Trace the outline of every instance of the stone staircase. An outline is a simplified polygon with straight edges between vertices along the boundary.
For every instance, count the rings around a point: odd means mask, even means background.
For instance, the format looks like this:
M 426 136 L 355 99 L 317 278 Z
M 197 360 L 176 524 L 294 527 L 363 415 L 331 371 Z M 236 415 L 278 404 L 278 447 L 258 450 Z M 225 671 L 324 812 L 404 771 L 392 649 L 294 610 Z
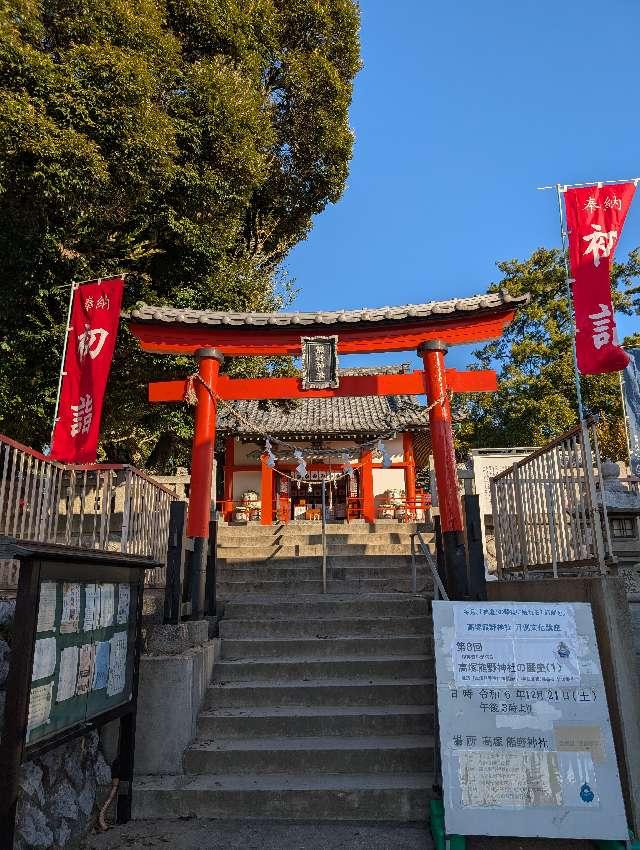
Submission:
M 322 591 L 322 536 L 319 522 L 297 522 L 269 527 L 256 524 L 220 524 L 218 534 L 218 595 L 222 600 L 251 592 L 283 594 L 318 593 Z M 411 523 L 403 524 L 392 521 L 381 521 L 371 524 L 356 521 L 350 524 L 327 524 L 327 590 L 334 593 L 396 591 L 412 591 L 411 536 L 417 526 Z M 430 576 L 423 557 L 416 560 L 416 589 L 421 590 L 430 584 Z M 434 535 L 420 526 L 425 542 L 431 542 Z
M 137 777 L 134 792 L 134 816 L 138 818 L 170 818 L 185 817 L 324 820 L 424 821 L 433 783 L 433 669 L 430 604 L 425 595 L 409 593 L 292 594 L 289 577 L 261 577 L 262 562 L 256 558 L 249 577 L 228 579 L 245 585 L 270 583 L 287 586 L 288 593 L 279 596 L 248 593 L 227 602 L 220 628 L 222 654 L 199 716 L 197 736 L 184 755 L 183 775 Z M 269 560 L 268 570 L 290 556 Z M 317 582 L 317 578 L 296 578 L 295 583 Z M 352 556 L 354 570 L 363 559 Z M 393 567 L 371 565 L 371 569 L 397 569 Z M 262 548 L 262 537 L 254 547 Z

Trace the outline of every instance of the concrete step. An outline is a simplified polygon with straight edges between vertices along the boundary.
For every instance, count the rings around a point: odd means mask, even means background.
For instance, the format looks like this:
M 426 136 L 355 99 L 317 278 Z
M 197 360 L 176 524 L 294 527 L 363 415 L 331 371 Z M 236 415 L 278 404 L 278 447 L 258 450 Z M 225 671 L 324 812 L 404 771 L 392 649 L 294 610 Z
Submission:
M 411 594 L 374 594 L 361 598 L 337 595 L 325 595 L 321 597 L 300 595 L 296 600 L 286 598 L 282 599 L 256 594 L 226 604 L 225 617 L 232 619 L 280 619 L 293 620 L 323 618 L 386 617 L 407 617 L 425 615 L 429 612 L 429 602 L 425 597 Z
M 201 713 L 198 720 L 198 737 L 206 739 L 221 739 L 284 736 L 290 735 L 294 737 L 333 736 L 425 735 L 433 733 L 433 706 L 386 705 L 382 706 L 328 706 L 249 709 L 245 708 L 219 709 Z
M 243 580 L 247 581 L 260 580 L 316 579 L 323 568 L 319 559 L 310 565 L 305 560 L 301 565 L 291 566 L 281 566 L 279 562 L 272 562 L 252 564 L 238 563 L 224 563 L 218 567 L 218 581 Z M 366 560 L 354 558 L 352 563 L 344 567 L 334 567 L 330 559 L 327 564 L 328 574 L 346 580 L 365 578 L 392 579 L 397 577 L 404 578 L 411 573 L 411 562 L 398 566 L 377 565 L 377 559 Z M 416 573 L 424 576 L 431 574 L 425 562 L 416 562 Z
M 219 522 L 218 529 L 218 537 L 245 536 L 248 532 L 267 536 L 281 534 L 292 536 L 320 533 L 322 524 L 317 520 L 298 520 L 287 523 L 275 523 L 269 526 L 265 526 L 258 522 L 240 523 L 233 523 Z M 404 523 L 394 519 L 388 520 L 377 520 L 373 523 L 367 523 L 363 520 L 355 520 L 349 523 L 345 521 L 328 521 L 326 527 L 328 534 L 335 535 L 389 533 L 398 533 L 409 534 L 419 530 L 423 535 L 433 533 L 433 526 L 423 522 L 418 523 L 412 522 Z
M 221 643 L 221 656 L 224 661 L 252 658 L 271 658 L 290 657 L 296 655 L 307 658 L 321 657 L 326 659 L 341 656 L 366 658 L 373 656 L 406 656 L 425 655 L 431 652 L 432 642 L 430 637 L 410 636 L 398 637 L 332 638 L 290 639 L 224 639 Z
M 405 679 L 376 679 L 356 681 L 349 678 L 327 678 L 315 680 L 282 682 L 278 680 L 269 680 L 246 682 L 212 683 L 207 690 L 203 707 L 204 711 L 221 708 L 237 708 L 298 706 L 309 707 L 314 706 L 399 705 L 431 705 L 433 701 L 433 682 L 427 678 Z
M 404 618 L 398 616 L 382 617 L 342 617 L 338 618 L 320 617 L 296 620 L 265 618 L 256 614 L 254 619 L 233 619 L 225 617 L 219 624 L 220 635 L 224 639 L 223 646 L 227 639 L 310 638 L 318 639 L 367 637 L 372 638 L 396 636 L 431 635 L 432 625 L 431 619 L 428 615 L 411 616 Z M 227 603 L 227 609 L 233 603 Z
M 295 545 L 322 545 L 322 534 L 319 530 L 314 532 L 291 534 L 284 532 L 275 533 L 270 536 L 262 535 L 255 535 L 250 531 L 241 535 L 218 535 L 218 547 L 236 546 L 241 547 L 263 546 L 267 541 L 274 546 L 286 544 Z M 411 533 L 404 531 L 380 531 L 378 532 L 362 532 L 338 534 L 330 533 L 326 534 L 327 545 L 361 545 L 369 543 L 374 544 L 396 544 L 411 545 Z M 427 541 L 433 534 L 422 535 Z
M 248 592 L 257 592 L 287 594 L 296 598 L 300 593 L 322 593 L 322 582 L 309 579 L 289 580 L 222 581 L 218 583 L 217 590 L 219 597 L 226 600 L 234 600 L 243 598 Z M 364 578 L 351 579 L 333 579 L 329 575 L 327 586 L 328 593 L 334 593 L 367 594 L 385 592 L 412 592 L 414 586 L 410 577 L 403 578 L 375 579 Z M 432 584 L 425 575 L 416 584 L 416 590 L 427 592 L 431 590 Z
M 216 774 L 188 776 L 137 776 L 134 783 L 133 817 L 137 819 L 197 817 L 208 818 L 253 818 L 328 821 L 342 820 L 417 821 L 427 818 L 429 801 L 433 794 L 433 776 L 425 772 L 355 775 L 299 774 L 226 775 Z
M 292 681 L 298 681 L 345 678 L 355 681 L 379 678 L 392 679 L 407 679 L 433 676 L 433 659 L 423 655 L 410 657 L 377 657 L 373 658 L 333 657 L 329 659 L 319 658 L 281 657 L 277 659 L 250 659 L 222 661 L 215 665 L 212 683 L 239 682 L 251 682 L 277 680 L 283 684 Z
M 297 596 L 301 593 L 306 594 L 320 594 L 324 591 L 321 579 L 262 580 L 233 581 L 222 578 L 217 583 L 217 594 L 221 599 L 244 598 L 248 593 L 285 594 Z
M 323 548 L 321 544 L 294 544 L 285 541 L 282 545 L 252 545 L 246 546 L 228 545 L 218 546 L 218 554 L 227 560 L 236 560 L 249 557 L 253 560 L 277 560 L 283 558 L 306 557 L 321 557 L 323 553 Z M 329 556 L 370 556 L 411 555 L 410 544 L 373 543 L 361 544 L 345 544 L 327 543 L 327 552 Z
M 184 771 L 189 774 L 226 773 L 240 774 L 281 773 L 295 772 L 299 774 L 410 773 L 433 769 L 433 738 L 429 736 L 384 736 L 352 738 L 337 736 L 295 738 L 288 735 L 282 737 L 218 740 L 214 741 L 196 740 L 184 754 Z
M 321 555 L 306 556 L 276 557 L 265 559 L 251 556 L 229 557 L 219 557 L 217 563 L 218 569 L 222 571 L 235 568 L 301 568 L 320 569 L 322 561 Z M 331 554 L 328 558 L 328 563 L 333 569 L 344 568 L 353 568 L 359 566 L 381 568 L 410 568 L 411 558 L 410 554 L 392 555 L 377 555 L 364 557 L 360 555 L 339 555 Z M 426 559 L 417 556 L 416 563 L 427 567 Z

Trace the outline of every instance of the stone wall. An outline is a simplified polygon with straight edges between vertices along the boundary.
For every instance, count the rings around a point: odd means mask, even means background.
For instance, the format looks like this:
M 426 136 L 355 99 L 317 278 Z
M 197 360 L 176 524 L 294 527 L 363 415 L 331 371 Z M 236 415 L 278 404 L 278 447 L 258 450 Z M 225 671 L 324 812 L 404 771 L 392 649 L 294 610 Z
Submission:
M 97 812 L 97 801 L 104 797 L 106 788 L 111 783 L 111 772 L 103 754 L 98 733 L 93 731 L 85 736 L 49 752 L 24 764 L 21 774 L 14 850 L 26 850 L 30 848 L 64 848 L 69 850 L 80 845 L 83 838 L 94 823 Z M 0 719 L 3 725 L 7 678 L 9 669 L 15 601 L 0 599 Z

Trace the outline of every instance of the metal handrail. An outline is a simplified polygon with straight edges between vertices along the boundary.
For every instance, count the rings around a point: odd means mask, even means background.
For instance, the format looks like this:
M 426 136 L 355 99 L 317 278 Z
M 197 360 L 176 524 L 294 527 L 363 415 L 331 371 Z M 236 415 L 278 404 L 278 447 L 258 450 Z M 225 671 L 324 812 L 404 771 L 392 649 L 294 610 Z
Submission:
M 418 537 L 418 543 L 421 554 L 425 556 L 433 577 L 434 583 L 434 600 L 442 599 L 449 602 L 449 598 L 437 570 L 437 566 L 429 549 L 422 536 L 420 531 L 416 529 L 411 535 L 412 582 L 413 593 L 417 591 L 416 549 L 415 544 L 415 538 Z
M 327 554 L 326 531 L 326 480 L 322 480 L 322 486 L 321 490 L 322 494 L 322 571 L 323 593 L 327 593 Z

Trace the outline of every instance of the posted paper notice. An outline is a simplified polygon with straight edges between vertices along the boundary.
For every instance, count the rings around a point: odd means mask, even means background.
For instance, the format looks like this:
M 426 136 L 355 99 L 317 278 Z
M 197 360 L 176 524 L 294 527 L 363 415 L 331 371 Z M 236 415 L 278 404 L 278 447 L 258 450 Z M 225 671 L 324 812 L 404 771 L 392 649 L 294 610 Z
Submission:
M 85 585 L 85 605 L 83 627 L 83 632 L 92 631 L 98 626 L 99 607 L 98 585 L 91 583 Z
M 46 638 L 37 640 L 36 639 L 32 672 L 32 681 L 36 681 L 50 676 L 54 673 L 56 662 L 56 654 L 57 646 L 55 637 Z
M 99 584 L 100 596 L 100 605 L 99 628 L 106 628 L 113 625 L 114 615 L 114 608 L 115 602 L 114 595 L 115 585 L 110 583 Z
M 92 690 L 100 690 L 107 686 L 109 671 L 110 645 L 110 641 L 99 641 L 96 645 L 94 672 Z
M 76 645 L 62 650 L 60 661 L 56 701 L 61 702 L 71 698 L 75 695 L 76 691 L 77 673 L 78 669 L 79 649 Z
M 130 598 L 130 584 L 118 584 L 118 597 L 117 620 L 118 625 L 126 624 L 129 620 Z
M 94 673 L 95 653 L 95 644 L 86 644 L 80 647 L 78 672 L 76 692 L 77 695 L 85 695 L 91 688 Z
M 57 582 L 42 582 L 40 588 L 40 595 L 38 612 L 37 633 L 44 632 L 53 631 L 55 627 L 56 608 L 57 600 Z
M 110 641 L 111 646 L 110 651 L 109 670 L 107 688 L 107 696 L 110 697 L 119 694 L 124 690 L 126 669 L 127 651 L 127 632 L 123 631 L 114 634 Z
M 51 710 L 52 699 L 53 681 L 48 684 L 31 689 L 29 702 L 27 728 L 28 732 L 32 729 L 48 722 Z
M 79 583 L 63 583 L 63 598 L 60 633 L 75 633 L 79 631 L 80 610 L 81 586 Z

